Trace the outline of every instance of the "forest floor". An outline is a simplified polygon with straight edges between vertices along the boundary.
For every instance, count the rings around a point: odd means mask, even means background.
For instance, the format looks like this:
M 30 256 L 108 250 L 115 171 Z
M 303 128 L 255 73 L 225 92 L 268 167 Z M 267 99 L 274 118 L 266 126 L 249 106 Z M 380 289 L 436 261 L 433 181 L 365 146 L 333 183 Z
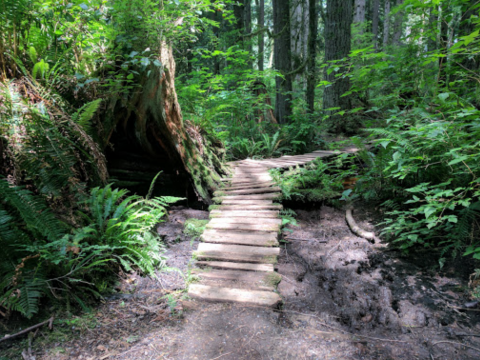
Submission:
M 293 232 L 287 232 L 287 236 L 302 240 L 293 240 L 283 246 L 277 269 L 283 277 L 278 289 L 285 302 L 280 310 L 227 304 L 198 302 L 186 299 L 184 290 L 186 282 L 192 280 L 188 270 L 197 244 L 182 232 L 187 218 L 208 219 L 208 212 L 177 207 L 171 210 L 168 222 L 161 224 L 158 230 L 168 244 L 167 265 L 181 270 L 186 276 L 174 271 L 158 273 L 159 281 L 128 274 L 121 278 L 118 288 L 119 294 L 110 297 L 91 314 L 66 323 L 59 329 L 40 331 L 32 345 L 32 353 L 36 359 L 54 360 L 75 359 L 123 359 L 209 359 L 213 360 L 262 359 L 426 359 L 434 360 L 475 359 L 480 358 L 480 313 L 478 309 L 469 311 L 459 310 L 469 301 L 467 287 L 468 274 L 460 274 L 449 267 L 440 273 L 432 266 L 436 260 L 426 251 L 417 258 L 402 257 L 382 244 L 373 244 L 352 234 L 344 221 L 344 211 L 327 206 L 320 206 L 307 210 L 296 210 L 298 226 L 289 226 Z M 375 209 L 365 205 L 356 207 L 355 218 L 365 230 L 372 230 L 379 217 Z M 28 344 L 27 340 L 0 346 L 0 353 L 12 354 L 11 358 L 21 358 L 19 354 Z

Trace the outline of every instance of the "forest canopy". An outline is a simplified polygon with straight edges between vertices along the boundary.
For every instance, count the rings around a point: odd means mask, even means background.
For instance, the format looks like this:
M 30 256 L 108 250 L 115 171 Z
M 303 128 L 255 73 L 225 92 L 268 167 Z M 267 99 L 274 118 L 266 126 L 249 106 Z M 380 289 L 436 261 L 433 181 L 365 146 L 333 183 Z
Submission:
M 101 297 L 111 286 L 109 278 L 118 268 L 152 274 L 163 262 L 161 241 L 152 229 L 166 217 L 168 205 L 180 200 L 208 204 L 226 172 L 226 161 L 304 153 L 312 150 L 340 148 L 351 141 L 361 149 L 349 165 L 348 174 L 358 177 L 357 187 L 341 194 L 342 200 L 375 202 L 383 210 L 382 237 L 406 252 L 429 248 L 438 258 L 440 267 L 457 256 L 480 261 L 480 1 L 470 0 L 349 0 L 162 1 L 146 0 L 0 0 L 0 239 L 0 310 L 34 316 L 43 298 L 86 307 L 89 300 Z M 299 183 L 328 187 L 330 176 L 324 168 Z

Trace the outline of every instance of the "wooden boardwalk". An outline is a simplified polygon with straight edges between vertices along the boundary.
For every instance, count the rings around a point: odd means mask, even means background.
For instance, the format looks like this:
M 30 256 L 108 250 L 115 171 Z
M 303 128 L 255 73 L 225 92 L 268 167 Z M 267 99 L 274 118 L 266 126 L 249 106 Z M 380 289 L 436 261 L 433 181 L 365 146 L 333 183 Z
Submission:
M 246 160 L 229 163 L 232 168 L 233 177 L 223 179 L 225 187 L 214 194 L 219 205 L 210 212 L 210 221 L 207 225 L 196 253 L 197 265 L 202 268 L 194 271 L 200 277 L 200 282 L 190 285 L 188 293 L 190 297 L 208 301 L 221 301 L 275 307 L 281 303 L 281 297 L 274 291 L 282 277 L 274 270 L 280 250 L 278 240 L 282 221 L 279 215 L 282 206 L 273 202 L 281 196 L 281 190 L 274 182 L 268 171 L 271 168 L 287 168 L 293 166 L 306 164 L 317 158 L 331 157 L 340 153 L 331 151 L 315 151 L 307 154 L 295 156 L 284 156 L 276 159 L 260 160 Z

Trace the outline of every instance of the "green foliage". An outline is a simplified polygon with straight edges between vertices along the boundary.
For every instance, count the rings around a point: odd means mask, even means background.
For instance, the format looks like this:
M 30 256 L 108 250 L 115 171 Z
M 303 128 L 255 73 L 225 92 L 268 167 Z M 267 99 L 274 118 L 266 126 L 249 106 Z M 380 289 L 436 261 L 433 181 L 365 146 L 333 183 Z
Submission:
M 340 155 L 333 161 L 326 163 L 319 159 L 316 160 L 310 164 L 303 167 L 296 167 L 282 173 L 278 170 L 272 170 L 270 171 L 282 190 L 283 196 L 286 200 L 291 200 L 313 202 L 320 202 L 324 200 L 340 196 L 343 189 L 343 179 L 356 174 L 356 167 L 350 155 Z
M 29 318 L 38 311 L 39 301 L 45 294 L 67 302 L 74 300 L 87 310 L 86 300 L 91 297 L 100 297 L 100 291 L 105 289 L 105 276 L 111 276 L 115 267 L 121 266 L 127 271 L 135 269 L 147 274 L 153 275 L 156 268 L 163 265 L 162 246 L 157 236 L 152 229 L 166 213 L 165 206 L 178 200 L 177 198 L 165 197 L 146 200 L 136 196 L 126 196 L 126 191 L 109 187 L 92 189 L 90 196 L 83 204 L 85 210 L 80 213 L 81 226 L 71 229 L 57 218 L 39 195 L 35 195 L 25 189 L 10 186 L 5 180 L 0 179 L 0 189 L 5 199 L 0 205 L 0 244 L 5 250 L 1 255 L 0 275 L 3 280 L 0 284 L 0 305 L 9 310 L 18 311 Z
M 189 237 L 193 240 L 201 236 L 204 231 L 206 226 L 209 221 L 210 220 L 201 220 L 192 218 L 186 220 L 184 225 L 184 229 L 183 231 L 185 235 Z

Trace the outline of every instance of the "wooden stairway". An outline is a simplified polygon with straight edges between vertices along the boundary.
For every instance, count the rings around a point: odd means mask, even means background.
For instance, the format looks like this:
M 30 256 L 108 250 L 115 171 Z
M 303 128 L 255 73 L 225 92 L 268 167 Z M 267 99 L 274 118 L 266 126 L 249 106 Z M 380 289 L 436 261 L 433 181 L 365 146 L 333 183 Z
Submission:
M 276 286 L 282 278 L 274 269 L 280 250 L 278 240 L 282 222 L 279 215 L 282 206 L 273 202 L 280 197 L 281 193 L 268 172 L 268 168 L 286 168 L 298 165 L 303 165 L 315 159 L 333 156 L 340 153 L 329 151 L 315 151 L 308 154 L 293 156 L 284 156 L 276 159 L 260 160 L 246 160 L 229 163 L 233 170 L 233 177 L 223 179 L 226 187 L 214 193 L 217 202 L 222 203 L 209 213 L 211 220 L 207 225 L 196 253 L 197 265 L 203 269 L 194 269 L 201 282 L 190 285 L 188 295 L 193 298 L 209 301 L 233 302 L 254 305 L 275 307 L 281 303 L 281 297 L 275 292 Z

